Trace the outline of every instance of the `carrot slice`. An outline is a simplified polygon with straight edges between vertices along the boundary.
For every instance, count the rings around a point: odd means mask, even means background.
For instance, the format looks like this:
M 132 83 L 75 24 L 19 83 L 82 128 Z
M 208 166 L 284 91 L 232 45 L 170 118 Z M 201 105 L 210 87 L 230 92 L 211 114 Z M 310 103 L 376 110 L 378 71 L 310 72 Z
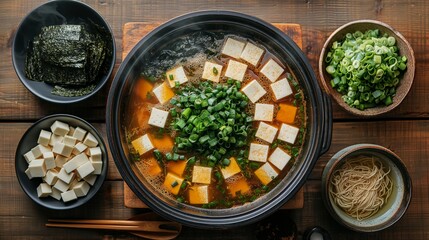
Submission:
M 276 120 L 277 120 L 284 123 L 294 123 L 297 110 L 297 106 L 296 108 L 295 106 L 283 103 L 280 103 L 279 105 L 280 109 L 277 114 L 276 116 Z

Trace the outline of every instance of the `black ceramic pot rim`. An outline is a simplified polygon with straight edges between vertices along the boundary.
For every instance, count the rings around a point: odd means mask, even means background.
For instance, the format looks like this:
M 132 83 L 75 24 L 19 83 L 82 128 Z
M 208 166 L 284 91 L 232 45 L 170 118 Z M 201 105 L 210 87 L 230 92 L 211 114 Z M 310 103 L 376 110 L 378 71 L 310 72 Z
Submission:
M 330 107 L 330 101 L 327 95 L 323 94 L 318 86 L 316 77 L 308 61 L 300 49 L 291 39 L 278 29 L 262 20 L 255 17 L 236 12 L 224 11 L 202 11 L 182 15 L 163 24 L 145 36 L 131 51 L 121 65 L 116 74 L 109 93 L 106 115 L 108 138 L 114 160 L 124 180 L 137 196 L 153 210 L 164 217 L 177 221 L 189 226 L 207 228 L 225 228 L 234 227 L 255 222 L 277 210 L 299 190 L 310 173 L 320 155 L 327 151 L 330 145 L 331 135 L 332 115 Z M 305 76 L 304 85 L 308 92 L 308 97 L 313 104 L 309 119 L 313 134 L 308 137 L 308 153 L 304 158 L 308 161 L 303 161 L 301 168 L 297 169 L 295 175 L 284 189 L 274 197 L 265 202 L 245 211 L 223 216 L 219 216 L 215 214 L 199 215 L 187 213 L 176 206 L 165 204 L 147 189 L 137 187 L 141 184 L 139 179 L 133 172 L 127 158 L 121 148 L 123 144 L 120 139 L 121 131 L 119 124 L 121 115 L 119 99 L 125 87 L 127 72 L 129 67 L 136 58 L 136 54 L 144 55 L 151 46 L 150 40 L 156 40 L 157 35 L 168 33 L 167 30 L 184 23 L 216 21 L 221 22 L 236 22 L 254 28 L 263 33 L 279 44 L 283 43 L 291 48 L 296 57 L 300 68 L 292 71 L 301 71 L 300 74 Z M 203 211 L 212 211 L 216 213 L 217 209 Z M 140 52 L 142 47 L 148 48 Z

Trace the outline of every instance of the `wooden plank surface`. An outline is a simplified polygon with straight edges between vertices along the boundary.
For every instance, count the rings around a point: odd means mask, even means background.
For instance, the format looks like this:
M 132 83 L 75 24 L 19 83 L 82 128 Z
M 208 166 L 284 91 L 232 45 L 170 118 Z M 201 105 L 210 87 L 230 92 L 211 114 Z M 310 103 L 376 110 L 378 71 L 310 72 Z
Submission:
M 124 59 L 132 49 L 142 38 L 159 25 L 159 23 L 152 23 L 132 22 L 130 23 L 125 23 L 123 29 L 122 52 L 122 59 Z M 292 39 L 298 46 L 302 48 L 302 31 L 300 25 L 296 24 L 275 23 L 274 25 L 282 31 Z M 125 183 L 124 185 L 124 202 L 126 207 L 133 208 L 145 208 L 147 207 L 132 191 Z M 288 209 L 302 208 L 304 205 L 304 193 L 302 189 L 299 190 L 291 200 L 288 201 L 283 208 Z

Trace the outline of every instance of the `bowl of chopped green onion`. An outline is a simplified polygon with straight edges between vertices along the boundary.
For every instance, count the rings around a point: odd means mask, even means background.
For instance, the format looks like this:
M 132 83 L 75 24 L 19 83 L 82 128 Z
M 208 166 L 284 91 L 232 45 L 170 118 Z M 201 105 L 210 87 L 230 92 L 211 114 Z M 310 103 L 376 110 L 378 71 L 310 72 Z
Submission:
M 340 27 L 329 36 L 322 49 L 319 60 L 319 72 L 322 85 L 327 92 L 333 97 L 340 106 L 352 114 L 364 117 L 371 117 L 389 112 L 401 103 L 411 88 L 415 71 L 415 61 L 413 49 L 403 35 L 385 23 L 374 20 L 358 20 L 346 24 Z

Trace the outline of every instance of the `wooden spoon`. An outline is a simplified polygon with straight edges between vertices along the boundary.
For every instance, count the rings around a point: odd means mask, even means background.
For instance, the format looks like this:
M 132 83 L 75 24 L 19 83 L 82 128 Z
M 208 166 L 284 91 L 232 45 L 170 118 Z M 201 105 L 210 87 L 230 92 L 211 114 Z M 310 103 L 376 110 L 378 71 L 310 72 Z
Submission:
M 116 230 L 129 231 L 131 234 L 148 239 L 167 240 L 176 238 L 180 234 L 182 226 L 181 224 L 174 222 L 168 221 L 151 212 L 152 213 L 145 213 L 134 216 L 128 220 L 98 220 L 58 219 L 56 220 L 52 219 L 48 220 L 47 227 L 58 227 L 88 229 L 99 229 Z

